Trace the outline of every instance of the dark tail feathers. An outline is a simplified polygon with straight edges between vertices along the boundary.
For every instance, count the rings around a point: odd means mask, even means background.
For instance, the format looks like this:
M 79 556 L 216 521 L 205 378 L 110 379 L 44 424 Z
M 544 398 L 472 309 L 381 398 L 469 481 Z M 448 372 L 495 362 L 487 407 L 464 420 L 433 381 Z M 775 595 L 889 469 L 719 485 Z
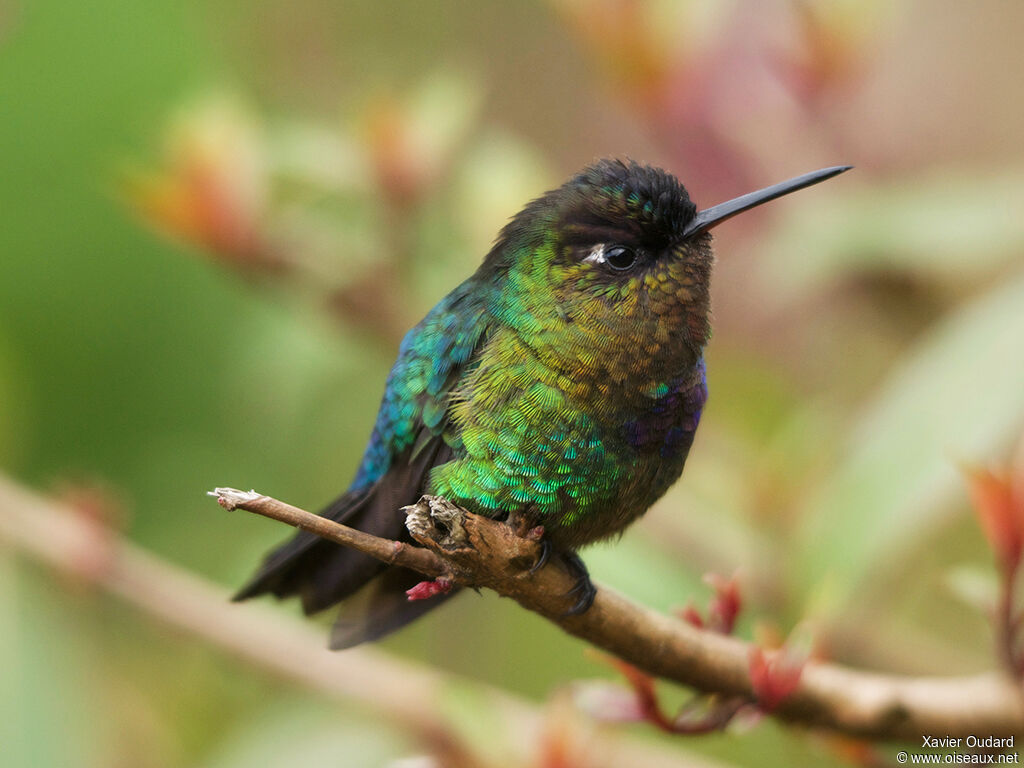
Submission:
M 271 552 L 252 579 L 234 595 L 233 600 L 239 601 L 265 594 L 272 594 L 278 598 L 300 597 L 305 614 L 316 613 L 360 593 L 343 606 L 331 635 L 330 647 L 338 649 L 377 639 L 401 627 L 440 604 L 455 592 L 421 601 L 408 601 L 404 591 L 424 578 L 406 569 L 391 567 L 367 555 L 338 545 L 302 530 L 290 540 Z M 431 467 L 450 459 L 450 450 L 438 436 L 412 456 L 405 455 L 396 460 L 390 471 L 370 488 L 344 494 L 322 512 L 322 516 L 380 537 L 407 542 L 411 540 L 405 528 L 401 507 L 415 502 L 423 492 L 426 476 Z

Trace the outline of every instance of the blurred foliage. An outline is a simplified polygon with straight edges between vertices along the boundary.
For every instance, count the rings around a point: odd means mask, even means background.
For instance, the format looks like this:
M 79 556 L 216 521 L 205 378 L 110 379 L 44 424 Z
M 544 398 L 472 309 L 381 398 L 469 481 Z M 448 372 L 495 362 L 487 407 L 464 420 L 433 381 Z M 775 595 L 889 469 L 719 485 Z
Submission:
M 738 631 L 764 639 L 811 632 L 821 653 L 864 666 L 941 673 L 992 667 L 992 633 L 975 602 L 988 600 L 991 553 L 971 516 L 958 463 L 1003 462 L 1024 428 L 1024 228 L 1012 204 L 1024 186 L 1024 105 L 1016 96 L 1024 6 L 1005 3 L 723 2 L 375 3 L 99 0 L 89 4 L 0 1 L 0 157 L 0 466 L 41 489 L 100 484 L 119 500 L 126 536 L 225 585 L 237 584 L 283 531 L 274 523 L 213 512 L 200 493 L 213 485 L 251 486 L 314 509 L 344 488 L 359 458 L 400 333 L 476 266 L 497 230 L 523 203 L 597 156 L 627 155 L 674 170 L 704 205 L 822 165 L 851 162 L 855 173 L 739 219 L 719 234 L 715 335 L 708 354 L 712 398 L 682 482 L 624 538 L 586 553 L 594 576 L 661 610 L 706 600 L 701 575 L 738 571 L 748 606 Z M 152 623 L 83 585 L 58 580 L 0 548 L 0 735 L 5 765 L 160 766 L 380 765 L 423 749 L 355 708 L 342 710 Z M 543 621 L 489 595 L 469 595 L 385 643 L 388 649 L 544 700 L 576 678 L 610 674 Z M 671 747 L 736 765 L 848 764 L 859 753 L 767 723 L 750 732 L 674 742 Z M 451 707 L 463 735 L 488 728 L 469 701 Z

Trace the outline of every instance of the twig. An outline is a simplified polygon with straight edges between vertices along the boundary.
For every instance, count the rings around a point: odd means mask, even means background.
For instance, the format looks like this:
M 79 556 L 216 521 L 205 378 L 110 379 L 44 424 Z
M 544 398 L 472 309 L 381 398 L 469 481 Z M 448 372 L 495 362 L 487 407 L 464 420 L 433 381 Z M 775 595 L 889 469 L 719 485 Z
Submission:
M 750 674 L 751 644 L 699 629 L 636 604 L 607 587 L 600 587 L 592 607 L 580 615 L 566 616 L 574 577 L 555 561 L 534 573 L 529 572 L 538 550 L 537 541 L 520 536 L 507 525 L 460 510 L 460 520 L 448 522 L 444 530 L 414 532 L 415 539 L 444 561 L 445 575 L 457 583 L 488 587 L 549 619 L 565 631 L 611 653 L 650 674 L 704 691 L 753 698 L 755 693 Z M 910 677 L 869 673 L 826 663 L 808 662 L 794 691 L 778 704 L 772 715 L 789 721 L 865 738 L 919 740 L 923 734 L 956 736 L 1024 734 L 1024 707 L 1007 677 L 995 673 L 960 677 Z M 374 551 L 392 551 L 396 542 L 356 543 L 349 528 L 286 505 L 289 517 L 277 516 L 280 502 L 254 493 L 238 499 L 230 489 L 218 489 L 217 495 L 229 498 L 234 506 L 315 530 L 326 538 L 375 556 Z M 436 508 L 459 509 L 445 500 L 426 498 L 410 509 L 420 522 Z M 457 524 L 466 544 L 445 544 Z M 424 571 L 425 576 L 437 577 L 436 562 Z
M 241 508 L 310 532 L 344 546 L 356 549 L 384 562 L 408 568 L 435 578 L 444 574 L 446 570 L 443 559 L 425 549 L 407 546 L 400 542 L 386 540 L 340 524 L 254 491 L 247 492 L 228 488 L 218 488 L 207 494 L 216 498 L 219 504 L 228 511 Z
M 451 684 L 464 689 L 468 684 L 508 730 L 507 744 L 526 753 L 541 740 L 546 727 L 544 711 L 505 691 L 432 670 L 367 646 L 336 654 L 326 650 L 322 635 L 312 626 L 264 605 L 231 605 L 228 591 L 132 544 L 65 505 L 28 490 L 0 475 L 0 543 L 11 546 L 62 574 L 84 580 L 124 600 L 145 615 L 166 623 L 188 638 L 199 639 L 276 676 L 336 699 L 359 702 L 401 729 L 417 735 L 428 745 L 452 738 L 452 729 L 434 703 L 444 699 Z M 631 738 L 610 738 L 591 733 L 592 766 L 644 765 L 653 768 L 723 768 L 712 760 L 642 744 Z

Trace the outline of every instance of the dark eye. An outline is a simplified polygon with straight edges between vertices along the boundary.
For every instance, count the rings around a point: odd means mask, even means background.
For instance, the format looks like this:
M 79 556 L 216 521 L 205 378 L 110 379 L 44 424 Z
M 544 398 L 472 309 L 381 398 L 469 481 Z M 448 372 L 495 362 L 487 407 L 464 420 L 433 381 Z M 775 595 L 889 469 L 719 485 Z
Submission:
M 636 263 L 638 259 L 636 251 L 631 248 L 619 245 L 615 245 L 608 248 L 605 253 L 605 263 L 614 270 L 619 271 L 624 271 L 632 268 Z

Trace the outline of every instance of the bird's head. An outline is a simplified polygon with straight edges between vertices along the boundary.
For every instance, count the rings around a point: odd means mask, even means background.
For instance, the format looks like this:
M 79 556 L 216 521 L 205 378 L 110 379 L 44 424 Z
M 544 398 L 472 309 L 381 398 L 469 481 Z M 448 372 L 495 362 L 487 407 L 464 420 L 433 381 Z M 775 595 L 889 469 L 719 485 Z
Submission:
M 709 283 L 713 260 L 710 229 L 733 215 L 842 172 L 846 167 L 823 169 L 698 212 L 682 184 L 669 172 L 630 161 L 604 160 L 587 167 L 560 187 L 529 203 L 504 229 L 485 263 L 485 269 L 499 273 L 501 319 L 516 326 L 525 336 L 579 360 L 590 354 L 606 352 L 612 367 L 602 372 L 616 378 L 627 374 L 613 361 L 624 356 L 662 362 L 654 368 L 677 368 L 695 360 L 709 335 Z

